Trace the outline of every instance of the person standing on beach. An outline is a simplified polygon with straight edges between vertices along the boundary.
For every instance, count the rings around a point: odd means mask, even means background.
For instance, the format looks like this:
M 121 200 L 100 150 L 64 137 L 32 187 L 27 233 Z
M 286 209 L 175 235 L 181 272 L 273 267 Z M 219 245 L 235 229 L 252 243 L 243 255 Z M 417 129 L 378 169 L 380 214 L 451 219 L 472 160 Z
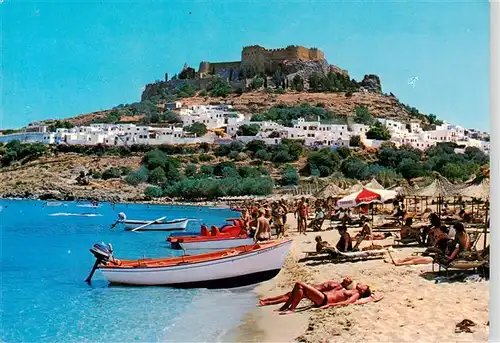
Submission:
M 254 240 L 257 244 L 258 241 L 266 241 L 270 239 L 271 237 L 269 220 L 265 217 L 265 211 L 261 209 L 259 212 L 259 217 L 257 220 L 257 228 L 255 233 Z
M 280 206 L 276 201 L 272 206 L 272 216 L 273 224 L 276 229 L 276 234 L 278 239 L 283 233 L 282 212 L 282 210 Z
M 304 235 L 307 227 L 308 208 L 307 203 L 304 197 L 302 197 L 298 207 L 297 209 L 298 219 L 298 230 L 299 234 L 304 233 Z

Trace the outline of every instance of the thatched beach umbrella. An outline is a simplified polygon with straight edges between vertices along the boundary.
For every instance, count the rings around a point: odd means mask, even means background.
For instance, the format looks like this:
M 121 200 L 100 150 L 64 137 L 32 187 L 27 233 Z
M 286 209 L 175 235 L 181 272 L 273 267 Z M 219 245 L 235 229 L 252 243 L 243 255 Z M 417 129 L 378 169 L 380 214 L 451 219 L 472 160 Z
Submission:
M 467 197 L 472 198 L 479 199 L 483 201 L 488 201 L 490 197 L 490 182 L 488 178 L 484 178 L 477 183 L 474 183 L 467 185 L 463 188 L 457 190 L 456 195 L 463 197 Z
M 344 192 L 344 190 L 335 184 L 334 183 L 330 183 L 314 195 L 314 197 L 319 198 L 325 198 L 338 196 Z
M 434 178 L 433 182 L 429 185 L 414 192 L 413 196 L 425 198 L 427 202 L 427 198 L 438 198 L 438 212 L 440 216 L 441 210 L 440 206 L 441 204 L 441 200 L 455 195 L 458 187 L 439 174 L 438 172 L 433 172 L 433 176 Z
M 358 181 L 358 182 L 347 189 L 343 190 L 342 195 L 345 195 L 350 194 L 361 191 L 364 187 L 362 183 Z
M 384 187 L 374 178 L 372 178 L 364 187 L 372 189 L 384 189 Z

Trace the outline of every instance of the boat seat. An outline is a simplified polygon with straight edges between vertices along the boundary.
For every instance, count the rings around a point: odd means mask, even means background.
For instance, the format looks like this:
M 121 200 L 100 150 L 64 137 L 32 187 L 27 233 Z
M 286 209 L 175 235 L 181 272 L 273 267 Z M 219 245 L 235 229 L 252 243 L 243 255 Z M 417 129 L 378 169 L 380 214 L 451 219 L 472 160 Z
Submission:
M 202 225 L 201 227 L 201 231 L 200 235 L 203 236 L 210 236 L 210 232 L 207 226 L 206 225 Z
M 211 236 L 215 236 L 220 235 L 220 231 L 219 230 L 216 226 L 212 226 L 211 229 Z

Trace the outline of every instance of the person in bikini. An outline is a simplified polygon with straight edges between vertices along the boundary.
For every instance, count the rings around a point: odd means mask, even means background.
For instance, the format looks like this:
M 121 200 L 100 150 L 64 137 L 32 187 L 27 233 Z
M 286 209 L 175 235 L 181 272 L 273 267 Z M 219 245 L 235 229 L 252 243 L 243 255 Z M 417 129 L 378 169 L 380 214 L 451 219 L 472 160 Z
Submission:
M 302 299 L 306 298 L 310 300 L 318 307 L 322 309 L 338 306 L 346 306 L 355 303 L 363 303 L 375 300 L 373 299 L 365 299 L 369 301 L 361 302 L 357 301 L 361 299 L 370 297 L 371 293 L 369 286 L 365 285 L 357 284 L 355 288 L 351 290 L 343 289 L 333 289 L 321 291 L 310 285 L 299 281 L 295 285 L 288 300 L 278 311 L 282 314 L 287 314 L 294 313 L 296 308 Z
M 325 292 L 333 290 L 340 290 L 345 289 L 350 290 L 354 289 L 356 285 L 351 278 L 347 277 L 339 283 L 335 281 L 331 280 L 326 281 L 322 283 L 315 285 L 310 286 L 314 288 L 321 292 Z M 288 293 L 273 297 L 259 299 L 259 306 L 265 306 L 278 304 L 285 303 L 289 301 L 292 295 L 293 291 L 288 292 Z
M 425 252 L 437 254 L 438 258 L 442 263 L 446 264 L 451 262 L 458 256 L 459 252 L 470 250 L 470 241 L 468 236 L 462 223 L 458 223 L 454 225 L 457 235 L 454 241 L 449 238 L 446 233 L 446 228 L 440 228 L 439 234 L 437 234 L 434 246 L 425 250 L 427 251 Z M 397 266 L 407 265 L 428 264 L 433 262 L 434 258 L 430 256 L 411 256 L 401 259 L 395 261 L 389 251 L 388 253 L 393 263 Z

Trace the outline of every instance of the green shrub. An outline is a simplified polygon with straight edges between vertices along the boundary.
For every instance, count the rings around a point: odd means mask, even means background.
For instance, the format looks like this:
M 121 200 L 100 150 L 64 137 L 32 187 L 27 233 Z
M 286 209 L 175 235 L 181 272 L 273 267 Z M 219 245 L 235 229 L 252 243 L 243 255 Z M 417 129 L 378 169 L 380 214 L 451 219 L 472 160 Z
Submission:
M 122 174 L 120 168 L 119 168 L 112 167 L 105 170 L 102 175 L 102 179 L 106 180 L 114 178 L 119 178 Z
M 152 198 L 156 198 L 163 197 L 164 195 L 162 188 L 155 186 L 148 186 L 145 190 L 144 192 L 145 196 Z
M 130 173 L 125 177 L 125 182 L 130 185 L 136 186 L 148 180 L 149 174 L 148 170 L 143 166 L 138 169 L 137 170 Z

